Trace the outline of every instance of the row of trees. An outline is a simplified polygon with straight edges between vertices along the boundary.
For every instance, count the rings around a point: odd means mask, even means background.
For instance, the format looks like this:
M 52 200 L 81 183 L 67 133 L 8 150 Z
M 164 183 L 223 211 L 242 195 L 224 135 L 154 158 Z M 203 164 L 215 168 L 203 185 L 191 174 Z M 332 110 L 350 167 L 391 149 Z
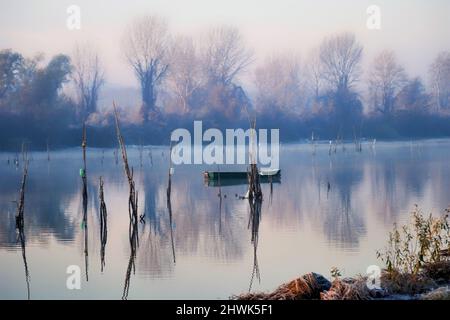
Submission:
M 63 113 L 72 120 L 87 119 L 88 115 L 97 111 L 97 105 L 100 87 L 104 83 L 103 72 L 101 68 L 98 56 L 87 47 L 76 47 L 72 58 L 67 55 L 59 54 L 51 58 L 47 64 L 43 64 L 44 56 L 39 54 L 32 58 L 26 58 L 19 53 L 8 49 L 0 51 L 0 105 L 1 111 L 20 115 L 26 118 L 29 117 L 38 120 L 54 119 Z M 76 98 L 72 99 L 69 95 L 63 94 L 61 89 L 71 85 L 75 86 Z
M 52 109 L 57 105 L 61 106 L 67 103 L 59 93 L 63 85 L 67 82 L 72 68 L 69 57 L 65 55 L 56 55 L 45 65 L 41 67 L 42 55 L 38 55 L 30 59 L 25 58 L 20 54 L 7 49 L 0 52 L 0 104 L 3 112 L 4 108 L 13 113 L 20 113 L 40 119 L 47 117 L 50 113 L 57 110 Z
M 238 30 L 230 27 L 221 27 L 211 30 L 198 47 L 191 37 L 180 36 L 173 39 L 168 32 L 167 23 L 159 17 L 147 17 L 135 22 L 125 33 L 123 45 L 129 63 L 135 72 L 142 89 L 142 116 L 145 121 L 157 116 L 162 110 L 200 116 L 213 112 L 232 118 L 237 116 L 250 105 L 251 100 L 257 112 L 264 115 L 285 114 L 301 116 L 326 114 L 345 119 L 361 116 L 364 102 L 369 113 L 388 116 L 400 111 L 429 112 L 450 112 L 450 52 L 441 52 L 430 67 L 430 90 L 427 91 L 421 79 L 417 77 L 408 77 L 392 51 L 383 51 L 377 55 L 366 73 L 362 73 L 363 48 L 353 34 L 345 33 L 326 37 L 303 64 L 298 56 L 285 54 L 271 57 L 255 69 L 252 82 L 257 90 L 250 100 L 247 93 L 239 84 L 242 73 L 254 60 L 252 53 L 246 46 Z M 163 97 L 157 100 L 158 92 Z
M 246 48 L 242 37 L 237 29 L 229 27 L 220 27 L 212 29 L 204 39 L 202 47 L 198 47 L 192 38 L 186 36 L 170 37 L 166 21 L 158 17 L 150 16 L 135 21 L 126 32 L 123 39 L 123 51 L 140 84 L 142 96 L 141 116 L 144 122 L 160 117 L 162 108 L 157 105 L 158 101 L 165 106 L 166 111 L 187 114 L 193 112 L 198 116 L 203 116 L 209 113 L 219 113 L 231 118 L 237 116 L 249 102 L 243 89 L 237 84 L 237 78 L 240 74 L 252 61 L 252 53 Z M 158 99 L 158 93 L 163 97 Z
M 305 64 L 300 64 L 298 58 L 291 56 L 282 56 L 269 58 L 265 64 L 257 68 L 255 74 L 255 82 L 258 88 L 257 107 L 262 108 L 267 111 L 271 109 L 288 110 L 301 112 L 312 107 L 313 113 L 325 108 L 328 113 L 327 103 L 333 97 L 346 95 L 350 99 L 347 107 L 351 106 L 352 98 L 367 102 L 366 112 L 374 114 L 390 115 L 399 110 L 420 110 L 434 112 L 450 112 L 450 52 L 444 52 L 438 55 L 430 68 L 430 92 L 426 91 L 422 80 L 418 77 L 409 78 L 392 51 L 384 50 L 377 55 L 372 62 L 368 71 L 364 74 L 361 68 L 363 53 L 363 47 L 356 40 L 354 35 L 347 33 L 332 36 L 325 39 L 320 46 L 312 51 Z M 334 103 L 333 108 L 346 107 L 338 104 Z
M 392 117 L 403 112 L 445 114 L 450 114 L 450 52 L 444 52 L 438 55 L 429 68 L 429 87 L 425 86 L 420 78 L 408 76 L 392 51 L 383 51 L 377 55 L 366 72 L 362 71 L 363 47 L 351 32 L 328 36 L 303 62 L 296 54 L 282 54 L 269 57 L 262 64 L 255 66 L 251 75 L 251 97 L 243 87 L 240 79 L 244 71 L 249 71 L 255 59 L 253 53 L 246 45 L 238 29 L 224 26 L 211 29 L 199 42 L 188 36 L 171 36 L 166 20 L 156 16 L 147 16 L 134 21 L 123 34 L 121 45 L 124 59 L 133 71 L 139 84 L 141 95 L 140 118 L 143 123 L 165 123 L 168 117 L 203 118 L 232 121 L 247 118 L 250 110 L 257 113 L 259 118 L 268 120 L 326 118 L 335 132 L 345 129 L 353 131 L 362 122 L 364 108 L 369 116 Z M 98 112 L 98 101 L 101 89 L 105 82 L 105 72 L 98 53 L 90 45 L 76 47 L 71 55 L 56 55 L 45 65 L 42 55 L 27 59 L 19 53 L 9 50 L 0 51 L 0 112 L 8 112 L 38 119 L 66 119 L 66 125 L 79 124 Z M 70 99 L 63 89 L 69 87 L 76 93 Z

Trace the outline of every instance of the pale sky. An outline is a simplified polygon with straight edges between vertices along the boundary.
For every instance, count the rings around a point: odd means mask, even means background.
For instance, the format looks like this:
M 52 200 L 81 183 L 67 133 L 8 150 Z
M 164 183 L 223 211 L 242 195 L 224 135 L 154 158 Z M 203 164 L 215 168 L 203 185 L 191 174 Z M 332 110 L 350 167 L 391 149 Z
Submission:
M 233 25 L 239 27 L 249 47 L 253 49 L 256 55 L 255 66 L 268 55 L 279 52 L 294 51 L 305 57 L 309 50 L 320 43 L 324 36 L 343 31 L 352 31 L 364 46 L 364 63 L 368 64 L 375 54 L 384 49 L 393 49 L 411 77 L 417 75 L 425 77 L 429 65 L 438 52 L 450 49 L 450 0 L 338 0 L 321 0 L 309 1 L 287 0 L 146 0 L 113 1 L 109 0 L 86 1 L 82 0 L 27 0 L 0 0 L 0 49 L 11 48 L 29 56 L 41 51 L 48 56 L 60 52 L 70 54 L 75 44 L 88 41 L 95 44 L 104 62 L 108 83 L 137 87 L 137 82 L 122 56 L 120 46 L 124 30 L 134 17 L 149 14 L 157 14 L 167 18 L 172 32 L 198 36 L 210 27 L 219 24 Z M 381 30 L 369 30 L 366 26 L 367 15 L 366 10 L 370 5 L 378 5 L 381 10 Z M 66 27 L 67 9 L 71 5 L 78 5 L 81 9 L 81 30 L 70 30 Z

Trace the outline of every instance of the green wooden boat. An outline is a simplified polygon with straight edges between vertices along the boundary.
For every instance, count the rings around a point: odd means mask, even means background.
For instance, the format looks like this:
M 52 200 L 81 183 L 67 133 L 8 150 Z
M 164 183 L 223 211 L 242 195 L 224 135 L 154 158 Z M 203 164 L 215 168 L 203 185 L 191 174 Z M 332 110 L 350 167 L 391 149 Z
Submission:
M 204 174 L 205 179 L 212 180 L 225 180 L 229 179 L 240 180 L 244 179 L 247 180 L 247 171 L 206 171 L 202 174 Z M 279 169 L 261 169 L 259 172 L 260 178 L 278 177 L 280 176 L 281 170 Z
M 205 185 L 209 187 L 221 187 L 230 186 L 247 185 L 248 181 L 246 177 L 245 178 L 235 179 L 234 178 L 230 179 L 205 179 Z M 276 175 L 278 176 L 260 176 L 260 183 L 272 183 L 277 184 L 281 183 L 281 180 L 280 175 Z

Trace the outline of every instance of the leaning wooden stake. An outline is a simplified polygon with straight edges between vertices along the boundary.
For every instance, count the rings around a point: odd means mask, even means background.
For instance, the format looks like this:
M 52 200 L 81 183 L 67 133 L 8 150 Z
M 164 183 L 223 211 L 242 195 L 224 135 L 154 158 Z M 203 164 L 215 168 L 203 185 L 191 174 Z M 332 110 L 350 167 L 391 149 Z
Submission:
M 133 169 L 130 169 L 127 156 L 126 147 L 121 133 L 118 114 L 115 102 L 113 102 L 113 107 L 114 111 L 116 132 L 117 137 L 121 151 L 124 166 L 124 170 L 128 180 L 129 186 L 129 216 L 130 220 L 129 227 L 130 256 L 125 278 L 124 289 L 122 299 L 126 300 L 128 296 L 131 272 L 135 270 L 135 261 L 138 242 L 138 194 L 135 189 L 135 185 L 133 177 Z
M 129 185 L 129 208 L 130 228 L 129 232 L 130 236 L 130 241 L 132 246 L 138 244 L 138 235 L 137 231 L 138 215 L 138 193 L 135 189 L 135 183 L 133 177 L 133 169 L 130 169 L 128 162 L 126 147 L 124 141 L 120 128 L 118 112 L 115 103 L 113 102 L 116 130 L 117 137 L 121 151 L 124 168 L 128 181 Z M 133 229 L 136 227 L 136 230 Z

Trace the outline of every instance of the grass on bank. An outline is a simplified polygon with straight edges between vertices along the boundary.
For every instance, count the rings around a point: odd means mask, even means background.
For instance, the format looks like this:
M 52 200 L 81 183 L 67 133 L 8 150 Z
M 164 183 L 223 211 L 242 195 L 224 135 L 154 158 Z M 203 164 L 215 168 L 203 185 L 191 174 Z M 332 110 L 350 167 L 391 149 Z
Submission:
M 289 300 L 310 299 L 333 300 L 352 300 L 401 298 L 424 299 L 450 299 L 450 229 L 449 220 L 450 206 L 441 216 L 435 217 L 431 214 L 425 215 L 416 204 L 411 214 L 411 222 L 400 227 L 394 224 L 393 230 L 389 233 L 387 244 L 384 249 L 376 252 L 377 256 L 387 267 L 381 271 L 381 289 L 370 289 L 367 285 L 367 276 L 360 276 L 351 278 L 341 278 L 341 272 L 335 267 L 331 268 L 332 282 L 315 273 L 309 273 L 278 287 L 275 291 L 268 293 L 263 292 L 249 293 L 233 296 L 232 299 L 255 300 Z

